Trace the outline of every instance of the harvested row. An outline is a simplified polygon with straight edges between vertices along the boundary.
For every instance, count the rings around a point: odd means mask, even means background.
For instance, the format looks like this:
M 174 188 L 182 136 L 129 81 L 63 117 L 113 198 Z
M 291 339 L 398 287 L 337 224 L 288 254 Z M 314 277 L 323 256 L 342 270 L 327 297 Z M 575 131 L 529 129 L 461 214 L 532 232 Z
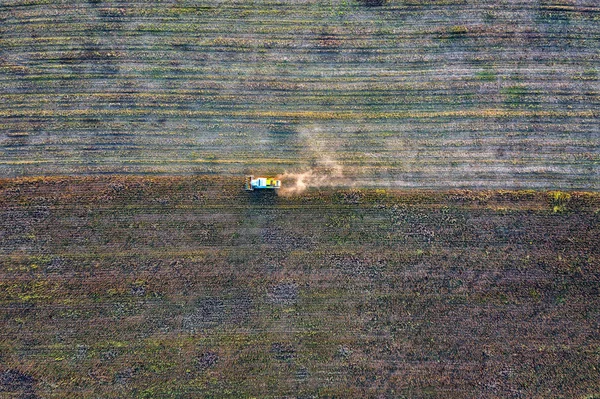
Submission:
M 301 171 L 323 163 L 323 156 L 344 166 L 345 175 L 360 184 L 390 186 L 544 188 L 598 189 L 598 112 L 600 100 L 598 89 L 598 8 L 594 2 L 480 2 L 471 5 L 460 1 L 429 2 L 381 1 L 382 7 L 361 1 L 235 2 L 163 2 L 159 8 L 153 2 L 64 2 L 2 3 L 1 9 L 0 47 L 0 170 L 4 176 L 51 174 L 143 173 L 191 174 L 196 173 L 239 174 L 251 169 L 270 172 Z

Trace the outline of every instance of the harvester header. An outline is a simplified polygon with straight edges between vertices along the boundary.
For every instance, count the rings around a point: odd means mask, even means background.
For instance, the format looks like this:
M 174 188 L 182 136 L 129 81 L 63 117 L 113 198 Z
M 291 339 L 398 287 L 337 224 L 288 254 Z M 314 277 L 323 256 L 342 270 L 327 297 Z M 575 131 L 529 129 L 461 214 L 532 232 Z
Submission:
M 268 189 L 277 189 L 281 187 L 281 181 L 271 177 L 262 177 L 246 176 L 245 181 L 245 190 L 250 191 Z

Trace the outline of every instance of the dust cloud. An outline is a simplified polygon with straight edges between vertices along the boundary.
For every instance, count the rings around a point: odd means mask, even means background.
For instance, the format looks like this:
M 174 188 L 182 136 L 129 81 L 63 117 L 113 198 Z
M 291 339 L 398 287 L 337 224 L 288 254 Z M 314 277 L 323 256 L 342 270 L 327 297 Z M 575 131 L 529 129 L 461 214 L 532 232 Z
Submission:
M 298 195 L 304 192 L 307 188 L 312 187 L 337 186 L 346 185 L 350 182 L 344 178 L 341 168 L 337 167 L 333 170 L 324 168 L 314 168 L 302 173 L 291 173 L 287 172 L 278 176 L 278 177 L 282 182 L 282 187 L 278 193 L 285 196 Z
M 308 153 L 307 158 L 312 159 L 314 166 L 307 171 L 294 173 L 288 172 L 278 175 L 278 179 L 282 181 L 282 186 L 279 190 L 279 194 L 284 196 L 299 195 L 309 188 L 323 187 L 328 186 L 346 186 L 353 185 L 352 181 L 344 176 L 344 167 L 327 154 L 326 147 L 331 153 L 331 146 L 325 146 L 323 141 L 318 140 L 324 138 L 320 128 L 315 127 L 311 129 L 305 129 L 299 132 L 305 143 L 305 148 Z

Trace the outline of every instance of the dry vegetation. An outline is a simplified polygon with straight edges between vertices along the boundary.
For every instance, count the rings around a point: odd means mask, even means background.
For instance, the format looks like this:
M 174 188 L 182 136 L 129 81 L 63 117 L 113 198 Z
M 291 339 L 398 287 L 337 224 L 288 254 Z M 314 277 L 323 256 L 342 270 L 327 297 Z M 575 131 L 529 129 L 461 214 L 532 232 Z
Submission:
M 580 192 L 478 191 L 309 190 L 300 196 L 280 197 L 262 193 L 244 193 L 242 179 L 215 177 L 106 177 L 56 178 L 0 180 L 0 396 L 8 398 L 195 398 L 199 397 L 322 398 L 372 397 L 385 398 L 591 398 L 600 396 L 600 279 L 598 237 L 600 233 L 600 195 Z
M 144 1 L 5 0 L 0 7 L 0 172 L 4 176 L 103 173 L 107 172 L 187 174 L 302 171 L 319 161 L 319 155 L 307 150 L 307 142 L 320 142 L 328 158 L 336 160 L 359 186 L 581 189 L 599 190 L 598 69 L 599 8 L 596 0 L 478 0 L 321 0 Z
M 4 0 L 0 1 L 0 279 L 0 398 L 568 398 L 600 398 L 600 199 L 599 62 L 600 10 L 596 0 L 216 0 L 206 1 Z M 243 192 L 241 174 L 299 176 L 301 184 L 326 185 L 332 178 L 337 187 L 290 191 L 290 196 Z

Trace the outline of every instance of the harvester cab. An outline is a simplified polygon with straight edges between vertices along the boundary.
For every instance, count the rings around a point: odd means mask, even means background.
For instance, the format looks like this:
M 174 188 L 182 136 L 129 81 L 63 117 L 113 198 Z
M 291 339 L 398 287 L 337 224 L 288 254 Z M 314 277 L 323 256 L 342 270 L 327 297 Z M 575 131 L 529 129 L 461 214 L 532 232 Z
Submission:
M 261 190 L 265 190 L 278 189 L 281 185 L 281 181 L 274 178 L 268 177 L 262 177 L 246 176 L 245 181 L 245 189 L 248 191 Z

